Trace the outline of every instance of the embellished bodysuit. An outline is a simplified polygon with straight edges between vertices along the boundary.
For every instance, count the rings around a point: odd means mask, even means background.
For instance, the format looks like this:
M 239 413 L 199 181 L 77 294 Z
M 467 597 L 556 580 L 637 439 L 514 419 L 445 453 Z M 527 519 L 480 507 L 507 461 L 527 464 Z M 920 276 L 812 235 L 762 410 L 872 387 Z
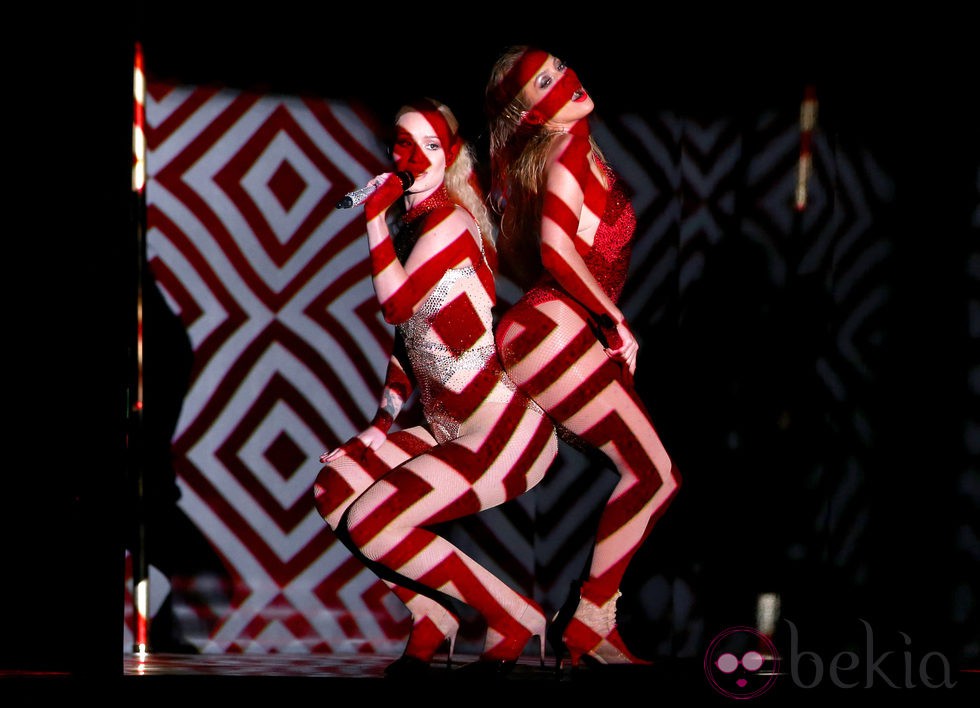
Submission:
M 494 278 L 477 237 L 459 222 L 454 205 L 442 187 L 410 209 L 393 239 L 391 229 L 370 248 L 375 289 L 385 268 L 394 267 L 380 291 L 388 296 L 378 300 L 386 321 L 396 326 L 396 350 L 390 360 L 381 407 L 400 408 L 414 382 L 427 423 L 388 433 L 375 447 L 358 437 L 341 454 L 329 460 L 317 478 L 315 497 L 320 514 L 344 529 L 337 536 L 374 568 L 386 569 L 378 574 L 412 612 L 413 624 L 406 654 L 425 665 L 444 638 L 454 636 L 458 622 L 441 595 L 473 607 L 486 620 L 489 651 L 519 651 L 526 640 L 526 625 L 545 619 L 537 607 L 431 527 L 501 505 L 539 484 L 557 455 L 557 440 L 552 422 L 518 390 L 504 373 L 494 346 L 491 311 L 495 298 Z M 411 272 L 399 273 L 393 256 L 405 263 L 415 247 Z M 510 636 L 520 637 L 512 650 Z
M 441 443 L 457 438 L 462 425 L 485 403 L 508 403 L 517 395 L 526 400 L 526 408 L 538 407 L 519 393 L 498 359 L 493 331 L 492 309 L 495 303 L 494 275 L 487 264 L 481 241 L 479 252 L 474 241 L 471 259 L 477 264 L 447 269 L 421 305 L 410 318 L 397 326 L 404 340 L 419 392 L 424 415 L 436 440 Z M 403 215 L 399 249 L 410 248 L 418 233 L 423 233 L 427 220 L 445 218 L 446 210 L 457 208 L 440 190 Z
M 624 187 L 610 167 L 604 166 L 609 186 L 607 191 L 599 180 L 591 180 L 586 188 L 605 191 L 605 202 L 591 248 L 583 256 L 584 262 L 608 297 L 614 302 L 618 302 L 628 274 L 636 223 L 635 213 Z M 577 301 L 563 288 L 549 271 L 545 270 L 534 284 L 505 314 L 498 328 L 498 336 L 513 327 L 520 327 L 520 335 L 507 344 L 502 344 L 503 336 L 498 340 L 499 354 L 508 370 L 523 359 L 529 347 L 536 347 L 539 342 L 552 335 L 554 324 L 549 320 L 543 321 L 532 314 L 537 307 L 546 302 L 560 300 L 579 312 L 603 347 L 617 346 L 620 340 L 615 327 L 602 322 L 602 318 Z M 559 421 L 554 420 L 558 436 L 576 448 L 586 449 L 590 446 Z M 558 376 L 564 360 L 564 352 L 550 349 L 537 351 L 550 363 L 552 376 Z M 568 352 L 573 343 L 567 340 L 563 346 Z M 590 194 L 586 199 L 594 199 L 597 194 Z M 541 363 L 542 370 L 548 367 Z
M 583 257 L 586 265 L 606 294 L 614 302 L 618 302 L 628 274 L 636 222 L 635 212 L 621 181 L 610 167 L 604 166 L 609 185 L 602 216 L 590 249 Z M 545 271 L 524 297 L 523 301 L 533 305 L 550 300 L 569 297 L 549 272 Z M 588 186 L 602 188 L 596 179 Z

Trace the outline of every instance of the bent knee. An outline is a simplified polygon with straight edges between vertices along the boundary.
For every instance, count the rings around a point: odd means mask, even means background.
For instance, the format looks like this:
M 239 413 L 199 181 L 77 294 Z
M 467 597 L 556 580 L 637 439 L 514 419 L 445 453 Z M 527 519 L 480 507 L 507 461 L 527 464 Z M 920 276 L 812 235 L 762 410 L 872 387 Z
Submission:
M 662 473 L 662 488 L 670 499 L 677 493 L 681 485 L 681 477 L 677 467 L 673 460 L 669 460 L 669 468 L 666 473 Z
M 372 560 L 378 560 L 378 554 L 373 554 L 371 540 L 376 536 L 370 530 L 373 526 L 369 519 L 364 519 L 358 511 L 356 504 L 352 504 L 341 516 L 339 522 L 339 530 L 360 553 Z
M 619 469 L 621 477 L 633 476 L 636 484 L 647 490 L 648 494 L 657 494 L 672 497 L 680 487 L 680 477 L 674 464 L 670 459 L 666 464 L 652 464 L 638 468 Z
M 336 531 L 340 522 L 341 516 L 353 495 L 354 489 L 329 465 L 325 465 L 319 472 L 312 488 L 315 508 L 330 528 Z

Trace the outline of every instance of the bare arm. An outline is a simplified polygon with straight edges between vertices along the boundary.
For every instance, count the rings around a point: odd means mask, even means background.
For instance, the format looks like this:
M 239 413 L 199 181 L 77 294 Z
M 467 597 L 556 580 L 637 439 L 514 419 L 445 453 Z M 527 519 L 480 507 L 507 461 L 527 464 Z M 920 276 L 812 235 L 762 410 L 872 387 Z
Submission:
M 376 449 L 386 440 L 388 432 L 414 389 L 410 366 L 400 333 L 396 329 L 394 348 L 387 367 L 384 385 L 377 410 L 369 426 L 341 446 L 320 456 L 321 463 L 326 463 L 345 454 L 351 454 L 363 448 Z
M 627 324 L 621 311 L 605 292 L 586 265 L 582 255 L 593 245 L 581 237 L 579 230 L 584 220 L 591 219 L 598 225 L 603 205 L 590 205 L 586 203 L 587 186 L 590 180 L 600 179 L 593 170 L 589 141 L 569 135 L 562 138 L 548 170 L 541 225 L 541 252 L 542 264 L 569 295 L 578 301 L 596 317 L 597 324 L 615 333 L 606 349 L 608 355 L 627 364 L 630 374 L 635 373 L 638 345 Z
M 461 210 L 445 208 L 434 211 L 425 217 L 421 227 L 421 233 L 404 265 L 396 257 L 393 242 L 385 218 L 386 211 L 393 201 L 384 202 L 395 191 L 389 186 L 393 181 L 398 185 L 396 198 L 402 194 L 400 184 L 394 175 L 389 175 L 382 186 L 366 202 L 367 232 L 372 262 L 372 275 L 375 291 L 386 321 L 392 324 L 399 324 L 408 320 L 425 300 L 447 270 L 473 263 L 480 253 L 467 218 Z

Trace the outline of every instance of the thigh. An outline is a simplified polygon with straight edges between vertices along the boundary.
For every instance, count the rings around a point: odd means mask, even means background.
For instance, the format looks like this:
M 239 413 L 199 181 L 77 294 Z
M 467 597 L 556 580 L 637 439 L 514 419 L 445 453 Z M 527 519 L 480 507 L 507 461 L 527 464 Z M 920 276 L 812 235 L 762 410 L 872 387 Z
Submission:
M 603 379 L 619 378 L 621 371 L 620 365 L 610 359 L 591 329 L 587 313 L 576 303 L 562 299 L 553 299 L 531 305 L 520 303 L 507 313 L 498 328 L 498 349 L 506 371 L 515 384 L 540 405 L 550 412 L 566 395 L 601 373 Z
M 626 463 L 626 467 L 670 466 L 667 455 L 645 407 L 625 378 L 622 365 L 609 357 L 593 332 L 586 312 L 578 304 L 555 298 L 515 311 L 499 330 L 499 346 L 504 366 L 514 382 L 544 409 L 554 421 L 578 438 L 610 455 L 622 470 L 624 459 L 639 455 L 645 462 Z
M 319 471 L 314 486 L 315 501 L 318 509 L 330 526 L 335 528 L 340 516 L 349 504 L 373 484 L 406 461 L 423 453 L 436 445 L 435 439 L 425 428 L 418 426 L 391 433 L 380 447 L 373 451 L 363 446 L 351 446 L 349 452 L 324 465 Z
M 369 515 L 375 516 L 371 526 L 417 527 L 430 525 L 477 513 L 516 497 L 539 482 L 556 456 L 557 444 L 552 423 L 537 410 L 530 408 L 519 398 L 509 403 L 489 403 L 480 408 L 483 425 L 468 420 L 463 434 L 406 461 L 377 481 L 359 497 L 350 512 L 350 526 L 356 526 Z

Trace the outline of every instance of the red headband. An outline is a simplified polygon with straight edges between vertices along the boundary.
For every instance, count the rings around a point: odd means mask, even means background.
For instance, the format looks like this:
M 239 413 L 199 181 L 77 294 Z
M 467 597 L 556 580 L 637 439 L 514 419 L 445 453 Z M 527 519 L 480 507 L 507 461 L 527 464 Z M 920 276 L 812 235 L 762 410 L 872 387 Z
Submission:
M 543 50 L 535 49 L 527 49 L 517 60 L 507 74 L 493 90 L 493 98 L 500 106 L 507 105 L 524 92 L 524 88 L 543 70 L 550 67 L 551 55 Z M 558 76 L 555 82 L 541 100 L 522 114 L 521 120 L 532 125 L 540 125 L 557 114 L 559 110 L 571 100 L 574 93 L 582 88 L 577 74 L 570 68 L 566 67 Z
M 540 70 L 550 55 L 546 52 L 536 49 L 526 49 L 514 63 L 508 72 L 492 90 L 493 101 L 500 107 L 506 106 L 521 94 L 526 85 Z

